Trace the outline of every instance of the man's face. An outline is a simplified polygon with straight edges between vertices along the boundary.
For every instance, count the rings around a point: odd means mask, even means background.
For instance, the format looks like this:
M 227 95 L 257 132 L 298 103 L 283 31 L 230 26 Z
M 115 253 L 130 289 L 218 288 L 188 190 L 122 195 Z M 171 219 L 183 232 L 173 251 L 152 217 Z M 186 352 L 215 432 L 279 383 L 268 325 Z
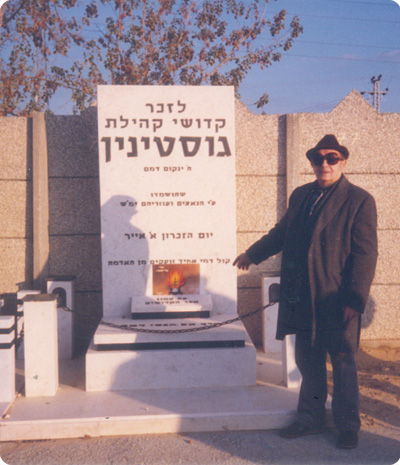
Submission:
M 317 152 L 314 160 L 311 160 L 311 165 L 317 178 L 320 188 L 328 187 L 333 184 L 340 179 L 341 176 L 346 165 L 346 161 L 343 157 L 341 153 L 335 150 L 327 149 L 322 149 Z M 327 160 L 334 161 L 339 160 L 334 164 L 329 164 Z M 323 161 L 319 167 L 318 165 L 318 160 Z M 321 156 L 325 158 L 321 159 Z

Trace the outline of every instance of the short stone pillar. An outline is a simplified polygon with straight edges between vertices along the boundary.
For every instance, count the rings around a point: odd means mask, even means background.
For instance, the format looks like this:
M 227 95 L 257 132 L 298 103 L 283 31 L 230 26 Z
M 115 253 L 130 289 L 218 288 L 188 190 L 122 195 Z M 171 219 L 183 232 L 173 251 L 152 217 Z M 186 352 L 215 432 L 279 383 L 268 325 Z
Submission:
M 267 305 L 271 302 L 278 302 L 264 310 L 263 315 L 263 323 L 262 327 L 263 341 L 263 350 L 267 353 L 277 354 L 282 353 L 282 372 L 284 385 L 289 388 L 296 388 L 300 386 L 301 382 L 301 375 L 296 365 L 294 349 L 295 343 L 295 335 L 288 335 L 283 342 L 275 340 L 275 335 L 277 324 L 279 291 L 280 277 L 278 276 L 264 273 L 262 280 L 262 289 L 263 305 Z
M 58 345 L 59 359 L 63 360 L 72 358 L 74 350 L 73 336 L 74 314 L 74 284 L 75 276 L 55 276 L 47 278 L 47 294 L 54 294 L 57 296 L 58 332 Z M 72 312 L 64 310 L 64 307 L 68 308 Z
M 0 390 L 0 403 L 9 403 L 13 401 L 15 397 L 15 318 L 13 315 L 7 316 L 2 315 L 0 318 L 0 371 L 1 375 Z
M 45 294 L 38 295 L 29 295 L 23 299 L 24 305 L 24 345 L 25 367 L 25 393 L 26 397 L 54 396 L 57 391 L 59 383 L 58 378 L 58 352 L 57 329 L 57 296 Z
M 17 298 L 18 304 L 17 302 L 16 324 L 16 339 L 21 335 L 23 328 L 24 321 L 23 314 L 23 306 L 22 299 L 28 295 L 36 295 L 41 293 L 40 290 L 21 290 L 17 292 Z M 16 355 L 18 360 L 22 360 L 24 357 L 24 343 L 23 338 L 21 342 L 18 347 L 17 345 L 17 350 Z
M 275 302 L 273 305 L 265 309 L 262 313 L 262 323 L 263 351 L 266 353 L 282 353 L 282 342 L 275 339 L 279 301 L 279 295 L 280 277 L 275 274 L 263 273 L 262 278 L 262 302 L 263 306 L 269 305 L 270 303 Z

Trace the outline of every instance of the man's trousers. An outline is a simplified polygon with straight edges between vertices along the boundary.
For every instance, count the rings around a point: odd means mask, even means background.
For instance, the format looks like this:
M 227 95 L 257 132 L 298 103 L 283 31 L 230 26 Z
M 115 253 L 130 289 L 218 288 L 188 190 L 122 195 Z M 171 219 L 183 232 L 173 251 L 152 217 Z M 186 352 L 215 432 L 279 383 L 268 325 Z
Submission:
M 295 355 L 297 365 L 302 376 L 302 381 L 298 404 L 298 419 L 301 423 L 311 426 L 323 427 L 325 420 L 325 405 L 327 398 L 327 371 L 326 366 L 327 354 L 330 355 L 333 373 L 333 384 L 332 411 L 334 423 L 340 432 L 349 431 L 357 432 L 360 428 L 358 379 L 354 354 L 358 344 L 358 332 L 359 318 L 353 318 L 344 330 L 330 331 L 318 331 L 313 342 L 310 332 L 301 332 L 296 335 Z

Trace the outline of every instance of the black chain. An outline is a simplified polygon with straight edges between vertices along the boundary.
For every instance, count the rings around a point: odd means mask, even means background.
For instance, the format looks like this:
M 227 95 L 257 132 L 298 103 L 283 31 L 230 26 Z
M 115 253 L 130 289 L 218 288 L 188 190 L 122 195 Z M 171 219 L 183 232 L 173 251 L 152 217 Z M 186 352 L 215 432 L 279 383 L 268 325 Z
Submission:
M 237 321 L 241 321 L 254 315 L 268 308 L 277 302 L 270 302 L 269 304 L 260 307 L 255 310 L 244 315 L 233 318 L 228 320 L 207 324 L 202 324 L 202 326 L 196 326 L 196 323 L 185 323 L 191 328 L 168 330 L 157 329 L 139 328 L 134 325 L 119 325 L 101 320 L 99 324 L 116 329 L 121 329 L 127 331 L 143 333 L 168 334 L 187 333 L 207 330 L 219 327 L 226 325 L 231 324 Z M 66 311 L 73 313 L 73 311 L 67 307 L 61 307 Z

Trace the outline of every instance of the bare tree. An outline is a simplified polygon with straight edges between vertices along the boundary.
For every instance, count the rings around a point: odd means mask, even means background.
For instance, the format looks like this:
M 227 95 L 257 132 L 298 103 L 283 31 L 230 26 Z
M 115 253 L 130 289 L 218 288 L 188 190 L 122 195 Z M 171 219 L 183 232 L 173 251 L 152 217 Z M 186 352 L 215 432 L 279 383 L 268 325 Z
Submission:
M 96 85 L 101 84 L 184 85 L 233 85 L 238 93 L 241 83 L 251 69 L 257 67 L 264 69 L 282 58 L 281 52 L 289 49 L 302 30 L 297 17 L 288 19 L 284 9 L 268 18 L 269 0 L 239 1 L 235 0 L 103 0 L 10 0 L 5 6 L 0 39 L 0 115 L 23 115 L 35 110 L 47 109 L 50 100 L 58 89 L 69 89 L 74 105 L 74 112 L 81 111 L 96 99 Z M 268 102 L 268 95 L 263 93 L 256 103 L 259 108 Z

